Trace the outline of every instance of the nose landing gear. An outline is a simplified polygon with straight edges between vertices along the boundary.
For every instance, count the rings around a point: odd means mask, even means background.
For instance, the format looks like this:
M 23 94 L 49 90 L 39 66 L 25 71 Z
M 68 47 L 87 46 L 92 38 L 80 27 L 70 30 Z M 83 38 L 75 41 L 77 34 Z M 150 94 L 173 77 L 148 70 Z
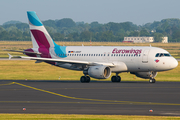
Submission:
M 150 78 L 149 83 L 155 83 L 157 81 L 153 78 Z

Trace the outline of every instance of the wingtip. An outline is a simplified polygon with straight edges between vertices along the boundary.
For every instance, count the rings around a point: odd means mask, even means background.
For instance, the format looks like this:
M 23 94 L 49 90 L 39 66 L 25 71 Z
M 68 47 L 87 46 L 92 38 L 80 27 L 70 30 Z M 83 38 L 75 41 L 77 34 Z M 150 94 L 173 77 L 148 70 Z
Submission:
M 13 56 L 8 53 L 9 59 L 10 60 Z

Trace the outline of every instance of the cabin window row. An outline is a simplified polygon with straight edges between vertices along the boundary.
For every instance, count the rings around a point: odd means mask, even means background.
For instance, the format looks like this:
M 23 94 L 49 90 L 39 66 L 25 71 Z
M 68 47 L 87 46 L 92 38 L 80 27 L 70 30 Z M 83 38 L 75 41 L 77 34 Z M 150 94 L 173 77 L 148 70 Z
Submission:
M 58 56 L 106 56 L 106 54 L 58 54 Z M 131 57 L 129 56 L 133 57 L 131 56 L 136 56 L 136 57 L 141 55 L 139 54 L 135 55 L 137 54 L 111 54 L 112 57 L 115 56 L 113 57 L 118 56 L 123 56 L 121 57 L 125 56 L 123 57 L 127 56 Z M 110 54 L 107 54 L 107 56 L 110 56 Z

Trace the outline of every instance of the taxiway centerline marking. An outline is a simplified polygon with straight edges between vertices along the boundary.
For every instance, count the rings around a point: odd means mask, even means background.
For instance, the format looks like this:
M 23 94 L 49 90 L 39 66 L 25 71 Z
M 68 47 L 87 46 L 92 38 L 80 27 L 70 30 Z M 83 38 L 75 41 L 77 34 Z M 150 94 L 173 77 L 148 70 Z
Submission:
M 129 101 L 125 101 L 111 100 L 106 100 L 94 99 L 84 98 L 80 98 L 68 96 L 53 92 L 37 88 L 23 84 L 16 82 L 12 82 L 15 84 L 28 88 L 43 92 L 58 96 L 71 99 L 82 100 L 90 101 L 103 102 L 115 103 L 119 103 L 130 104 L 128 103 L 133 104 L 148 105 L 176 105 L 180 106 L 180 104 L 176 103 L 161 103 L 147 102 L 141 102 Z

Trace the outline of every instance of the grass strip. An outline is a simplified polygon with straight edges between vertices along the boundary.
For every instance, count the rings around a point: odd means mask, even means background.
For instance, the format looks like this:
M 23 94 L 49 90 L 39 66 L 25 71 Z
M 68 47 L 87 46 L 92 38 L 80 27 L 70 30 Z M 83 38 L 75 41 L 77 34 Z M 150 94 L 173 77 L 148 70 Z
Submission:
M 3 120 L 13 119 L 14 120 L 40 120 L 38 119 L 45 120 L 153 120 L 151 119 L 158 120 L 175 120 L 180 119 L 180 117 L 168 116 L 143 116 L 127 115 L 84 115 L 68 114 L 0 114 L 0 119 Z
M 35 61 L 31 60 L 1 60 L 0 63 L 0 80 L 43 80 L 80 80 L 80 78 L 83 74 L 83 72 L 81 71 L 77 71 L 69 70 L 62 68 L 50 65 L 46 63 L 35 63 Z M 159 72 L 156 78 L 157 81 L 180 81 L 180 61 L 179 64 L 175 69 L 169 71 Z M 148 83 L 148 79 L 142 79 L 133 75 L 129 73 L 122 73 L 118 74 L 121 76 L 123 82 L 124 81 L 147 81 Z M 102 80 L 105 81 L 110 81 L 111 77 L 107 79 Z M 93 80 L 99 80 L 97 79 L 90 79 Z M 112 75 L 115 75 L 113 72 Z

